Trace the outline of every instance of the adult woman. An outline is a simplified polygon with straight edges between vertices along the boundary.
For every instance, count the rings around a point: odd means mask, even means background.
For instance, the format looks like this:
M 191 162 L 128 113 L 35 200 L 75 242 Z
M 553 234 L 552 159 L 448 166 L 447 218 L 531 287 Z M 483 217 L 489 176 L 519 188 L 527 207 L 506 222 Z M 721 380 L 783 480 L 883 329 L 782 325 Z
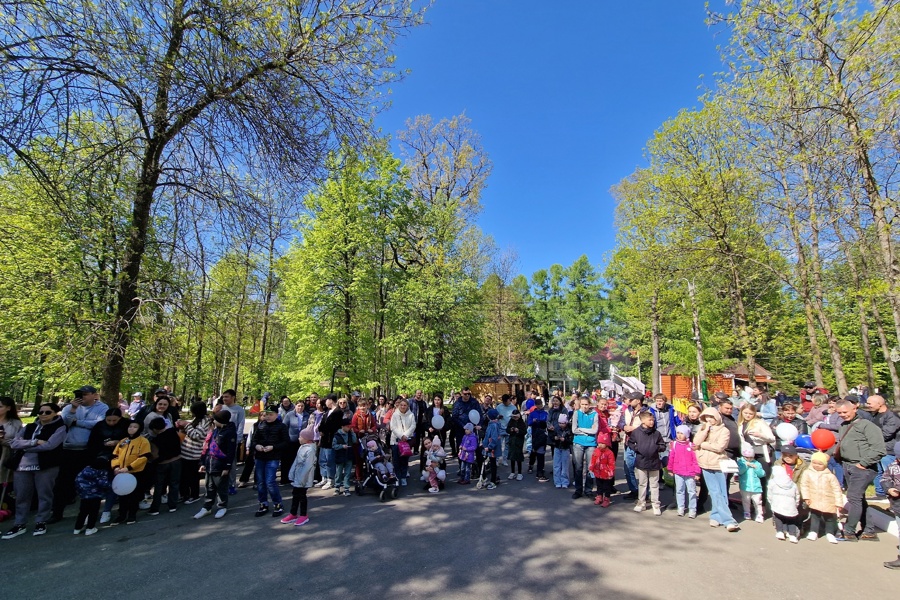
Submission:
M 598 440 L 601 435 L 610 439 L 610 448 L 614 456 L 618 457 L 619 445 L 619 430 L 624 424 L 624 413 L 618 411 L 611 413 L 609 409 L 609 399 L 601 396 L 597 401 L 596 411 L 598 415 Z
M 26 532 L 26 524 L 33 496 L 37 494 L 38 508 L 33 535 L 37 536 L 46 533 L 46 523 L 52 514 L 53 491 L 62 455 L 62 444 L 66 436 L 66 428 L 60 415 L 60 407 L 54 403 L 42 403 L 39 408 L 37 420 L 21 429 L 11 443 L 10 448 L 14 451 L 21 451 L 14 475 L 14 485 L 16 492 L 15 526 L 3 535 L 1 539 L 11 539 Z
M 707 485 L 712 503 L 712 510 L 710 516 L 710 524 L 713 528 L 724 524 L 728 531 L 736 531 L 740 529 L 729 508 L 725 473 L 722 472 L 720 461 L 727 458 L 725 451 L 728 446 L 730 433 L 723 423 L 722 418 L 718 411 L 713 408 L 708 408 L 701 413 L 702 426 L 694 437 L 694 442 L 697 448 L 696 453 L 698 462 Z
M 334 484 L 333 480 L 336 472 L 336 466 L 332 446 L 334 435 L 341 427 L 341 423 L 344 417 L 343 411 L 333 397 L 329 396 L 324 399 L 327 411 L 323 417 L 318 427 L 320 435 L 319 446 L 319 453 L 323 478 L 322 489 L 330 489 Z
M 184 435 L 181 445 L 181 467 L 180 486 L 179 490 L 186 504 L 191 504 L 201 499 L 199 482 L 200 478 L 199 470 L 200 464 L 200 458 L 205 440 L 212 426 L 212 420 L 207 414 L 207 408 L 205 403 L 201 401 L 196 401 L 189 407 L 193 417 L 192 421 L 180 420 L 176 422 L 176 426 Z
M 348 399 L 346 397 L 342 397 L 337 401 L 337 405 L 339 410 L 344 418 L 352 419 L 353 415 L 353 412 L 350 407 Z
M 408 401 L 402 398 L 395 403 L 395 410 L 390 420 L 391 432 L 391 440 L 392 456 L 396 472 L 402 486 L 407 486 L 409 455 L 401 456 L 398 443 L 405 442 L 412 448 L 414 442 L 413 438 L 415 433 L 416 423 L 415 415 L 410 411 Z
M 823 420 L 819 422 L 817 428 L 825 429 L 833 432 L 837 438 L 843 420 L 836 411 L 836 405 L 841 399 L 837 396 L 829 396 L 827 399 L 826 410 L 823 416 Z M 833 456 L 829 459 L 828 467 L 835 475 L 843 485 L 843 465 L 834 460 Z
M 771 472 L 774 459 L 774 449 L 770 446 L 777 440 L 770 426 L 758 415 L 758 411 L 754 405 L 747 403 L 740 410 L 738 425 L 742 440 L 742 445 L 749 445 L 753 448 L 756 460 L 760 463 L 765 473 L 765 477 L 761 478 L 762 492 L 762 505 L 764 511 L 767 500 L 767 483 Z
M 431 414 L 429 420 L 429 426 L 427 430 L 428 437 L 432 439 L 435 435 L 440 439 L 442 448 L 446 442 L 446 433 L 449 429 L 450 425 L 451 417 L 450 411 L 444 407 L 443 399 L 441 393 L 436 393 L 432 400 Z M 440 415 L 444 422 L 443 428 L 433 428 L 433 418 Z
M 313 440 L 317 446 L 316 450 L 317 454 L 315 464 L 314 485 L 319 486 L 322 482 L 322 472 L 320 438 L 319 427 L 327 411 L 327 406 L 324 398 L 317 398 L 313 406 L 314 409 L 310 417 L 308 425 L 312 428 L 313 434 Z
M 699 403 L 692 403 L 688 406 L 687 415 L 683 423 L 691 428 L 691 440 L 693 441 L 696 434 L 702 426 L 700 418 L 703 409 Z M 705 511 L 706 502 L 709 497 L 709 491 L 707 487 L 705 479 L 701 476 L 697 488 L 697 504 L 698 512 L 701 513 Z
M 123 418 L 121 408 L 114 407 L 107 410 L 105 419 L 95 425 L 92 429 L 88 440 L 87 451 L 92 460 L 96 457 L 102 457 L 111 463 L 115 448 L 120 440 L 127 437 L 127 428 L 129 421 Z M 102 525 L 111 521 L 111 511 L 118 499 L 117 495 L 110 489 L 106 494 L 105 503 L 99 521 Z
M 386 395 L 380 394 L 377 399 L 377 405 L 375 411 L 375 416 L 377 421 L 380 423 L 388 409 L 388 403 Z
M 824 394 L 817 394 L 819 393 L 813 395 L 812 400 L 813 407 L 805 418 L 804 420 L 810 428 L 823 420 L 828 412 L 828 397 Z
M 4 396 L 0 398 L 0 487 L 7 483 L 12 479 L 12 471 L 3 466 L 11 454 L 10 444 L 16 436 L 23 426 L 18 414 L 17 407 L 14 401 L 11 397 Z
M 166 429 L 171 428 L 174 422 L 171 415 L 169 398 L 165 396 L 158 397 L 154 404 L 153 409 L 145 418 L 143 424 L 143 429 L 145 435 L 149 435 L 149 423 L 158 418 L 163 418 L 166 423 Z
M 306 411 L 306 402 L 300 399 L 295 405 L 291 405 L 291 409 L 282 414 L 282 421 L 288 429 L 289 444 L 282 454 L 280 470 L 281 476 L 281 484 L 286 485 L 290 484 L 289 473 L 294 460 L 299 449 L 299 434 L 309 423 L 310 415 Z

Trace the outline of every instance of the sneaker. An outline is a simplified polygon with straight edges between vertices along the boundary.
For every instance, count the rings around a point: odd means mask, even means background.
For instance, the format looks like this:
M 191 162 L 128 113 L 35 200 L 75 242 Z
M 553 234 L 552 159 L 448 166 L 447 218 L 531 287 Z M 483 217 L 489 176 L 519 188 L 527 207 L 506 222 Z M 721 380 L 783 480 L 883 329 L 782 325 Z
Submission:
M 439 493 L 439 488 L 435 487 L 431 487 L 428 489 L 429 493 Z
M 294 526 L 299 527 L 305 525 L 309 522 L 309 517 L 307 516 L 299 516 L 294 523 Z
M 677 511 L 677 516 L 682 517 L 686 516 L 685 515 L 685 511 L 682 509 Z
M 124 524 L 126 520 L 126 516 L 122 514 L 120 514 L 113 522 L 112 524 L 115 525 Z
M 110 522 L 111 520 L 111 512 L 102 512 L 99 521 L 100 524 L 105 524 Z
M 202 508 L 192 517 L 195 519 L 200 519 L 210 514 L 211 510 L 210 510 L 206 508 Z
M 245 488 L 250 486 L 249 482 L 246 482 L 242 481 L 238 483 L 237 488 Z
M 326 490 L 330 489 L 334 486 L 332 482 L 329 478 L 327 481 L 326 479 L 324 483 L 321 487 L 322 490 Z
M 74 535 L 78 535 L 82 533 L 84 531 L 83 527 L 82 529 L 74 529 L 73 532 Z
M 407 486 L 407 479 L 405 478 L 401 478 L 399 484 L 400 482 L 400 486 Z
M 229 492 L 228 490 L 229 495 L 236 495 L 237 493 L 237 491 L 234 486 L 229 486 Z
M 740 530 L 740 526 L 736 523 L 732 523 L 728 525 L 727 524 L 726 530 L 729 532 L 736 532 Z
M 197 497 L 199 498 L 189 498 L 184 500 L 184 504 L 192 504 L 200 500 L 201 498 Z
M 512 473 L 510 473 L 507 479 L 510 480 L 515 480 L 516 478 L 516 474 Z
M 491 490 L 496 489 L 496 484 L 492 482 L 490 482 L 486 485 L 486 489 Z
M 516 475 L 516 480 L 518 481 L 522 481 L 523 479 L 523 474 L 520 473 Z
M 171 507 L 173 508 L 169 508 L 168 511 L 169 513 L 173 513 L 177 512 L 177 507 Z
M 688 514 L 688 518 L 692 519 L 696 519 L 697 515 L 697 513 L 695 512 L 691 512 Z
M 550 480 L 546 477 L 544 476 L 539 476 L 537 479 L 537 481 L 543 483 L 548 481 Z
M 95 528 L 90 528 L 85 530 L 85 535 L 88 536 L 98 533 L 98 528 L 94 527 Z
M 721 524 L 717 521 L 713 519 L 710 519 L 709 524 L 710 526 L 715 528 L 720 526 Z
M 806 537 L 807 540 L 812 541 L 816 541 L 818 538 L 818 534 L 815 532 L 810 532 Z
M 160 514 L 159 510 L 152 510 L 147 513 L 147 514 L 151 516 L 157 516 Z
M 598 496 L 595 497 L 594 502 L 595 505 L 600 505 L 602 502 L 602 497 L 598 495 Z
M 784 541 L 786 538 L 785 534 L 782 532 L 780 531 L 775 533 L 777 534 L 775 535 L 776 539 L 781 540 L 779 541 Z
M 579 491 L 575 491 L 572 495 L 572 498 L 575 499 L 582 497 L 583 493 Z
M 838 543 L 838 539 L 832 534 L 826 534 L 826 539 L 829 543 L 836 544 Z
M 857 536 L 852 534 L 847 535 L 845 534 L 844 536 L 836 538 L 838 542 L 844 542 L 857 543 L 859 540 Z
M 876 532 L 863 532 L 857 537 L 861 541 L 879 541 L 879 538 Z
M 35 524 L 33 532 L 33 536 L 39 536 L 45 534 L 47 531 L 47 524 L 43 522 L 39 522 Z
M 608 497 L 604 496 L 600 506 L 603 508 L 607 508 L 611 505 L 612 501 Z
M 758 523 L 764 523 L 764 516 L 761 514 L 760 514 L 755 518 L 755 522 Z
M 272 516 L 277 518 L 284 514 L 284 509 L 282 504 L 278 503 L 273 506 L 273 511 Z
M 892 561 L 884 562 L 883 565 L 886 568 L 894 570 L 895 569 L 900 569 L 900 557 L 897 558 L 899 559 Z
M 342 494 L 342 488 L 340 487 L 335 487 L 333 493 L 333 495 L 338 496 Z
M 747 512 L 745 512 L 744 515 L 744 520 L 751 520 L 752 518 L 752 517 L 751 513 Z
M 350 488 L 348 488 L 344 490 L 343 495 L 345 497 L 349 497 L 352 495 L 349 489 Z
M 793 535 L 789 535 L 788 537 L 788 541 L 792 543 L 797 544 L 799 541 L 797 537 Z
M 136 524 L 136 518 L 134 517 L 128 517 L 125 522 L 126 525 Z
M 528 474 L 532 474 L 533 472 L 533 468 L 531 467 L 529 467 L 527 471 Z
M 147 500 L 142 500 L 139 504 L 138 508 L 141 510 L 146 510 L 150 508 L 152 503 L 151 501 Z
M 214 517 L 215 519 L 219 519 L 223 518 L 226 514 L 227 512 L 227 508 L 222 507 L 224 508 L 220 508 L 215 514 Z
M 15 525 L 14 527 L 2 535 L 2 540 L 7 540 L 12 539 L 27 532 L 27 529 L 25 525 Z
M 653 510 L 653 514 L 656 516 L 661 516 L 662 513 L 660 508 L 658 507 L 654 507 Z
M 642 503 L 636 505 L 633 510 L 638 513 L 643 512 L 646 508 L 644 504 Z
M 255 514 L 256 517 L 260 517 L 268 513 L 268 505 L 266 504 L 260 504 L 258 509 Z
M 282 519 L 281 518 L 280 523 L 285 524 L 289 524 L 293 523 L 298 519 L 297 515 L 289 514 Z

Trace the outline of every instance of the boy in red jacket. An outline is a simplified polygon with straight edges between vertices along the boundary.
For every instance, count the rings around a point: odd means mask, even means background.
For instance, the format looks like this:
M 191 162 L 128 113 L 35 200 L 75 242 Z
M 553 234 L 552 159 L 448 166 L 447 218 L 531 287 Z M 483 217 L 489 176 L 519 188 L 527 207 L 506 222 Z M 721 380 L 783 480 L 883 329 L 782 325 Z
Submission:
M 597 446 L 592 456 L 589 469 L 597 481 L 598 490 L 594 504 L 605 508 L 611 505 L 610 496 L 614 493 L 615 465 L 615 456 L 610 448 L 611 442 L 609 431 L 600 431 L 597 436 Z

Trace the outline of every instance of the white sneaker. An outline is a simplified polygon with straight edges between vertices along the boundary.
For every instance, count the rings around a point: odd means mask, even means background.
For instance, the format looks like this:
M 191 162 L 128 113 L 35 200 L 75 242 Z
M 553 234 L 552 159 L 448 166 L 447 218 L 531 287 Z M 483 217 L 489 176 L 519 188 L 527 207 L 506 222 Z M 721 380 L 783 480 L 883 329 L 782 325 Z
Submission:
M 88 536 L 96 534 L 98 530 L 95 526 L 94 528 L 90 528 L 85 530 L 85 535 Z
M 332 481 L 330 480 L 326 480 L 324 484 L 322 485 L 321 489 L 325 490 L 330 489 L 333 487 Z
M 508 477 L 508 480 L 514 480 L 516 479 L 516 475 L 514 473 L 510 473 Z
M 806 537 L 807 540 L 812 541 L 816 541 L 818 538 L 818 534 L 815 532 L 810 532 Z
M 193 518 L 196 519 L 200 519 L 210 514 L 211 511 L 205 508 L 201 508 L 194 516 Z
M 761 514 L 760 514 L 755 518 L 755 522 L 758 523 L 764 523 L 764 516 Z
M 520 473 L 516 475 L 516 480 L 518 481 L 522 481 L 523 479 L 523 474 Z
M 637 505 L 636 505 L 633 510 L 638 513 L 643 512 L 646 508 L 644 504 L 642 503 Z
M 439 493 L 440 489 L 436 487 L 432 487 L 427 490 L 431 493 Z
M 799 541 L 797 537 L 793 535 L 788 535 L 788 541 L 795 544 Z
M 150 500 L 142 500 L 139 504 L 139 509 L 141 510 L 145 510 L 149 509 L 152 503 Z
M 224 517 L 227 512 L 227 508 L 221 508 L 215 513 L 214 518 L 216 519 L 220 519 Z
M 84 530 L 85 529 L 74 529 L 73 532 L 74 535 L 78 535 L 81 534 Z
M 836 537 L 832 534 L 826 534 L 826 538 L 828 542 L 833 544 L 837 544 L 839 543 Z
M 99 523 L 101 524 L 105 524 L 110 522 L 111 520 L 111 512 L 102 512 L 100 518 Z
M 653 513 L 655 516 L 659 516 L 662 514 L 660 508 L 653 508 Z
M 776 539 L 783 541 L 786 539 L 785 534 L 782 532 L 780 531 L 776 533 Z

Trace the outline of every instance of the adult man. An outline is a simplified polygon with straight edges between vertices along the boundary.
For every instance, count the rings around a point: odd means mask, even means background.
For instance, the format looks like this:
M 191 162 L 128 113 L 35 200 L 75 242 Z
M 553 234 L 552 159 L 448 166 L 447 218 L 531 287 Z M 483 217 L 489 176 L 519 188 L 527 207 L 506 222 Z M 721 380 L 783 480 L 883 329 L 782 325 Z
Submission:
M 638 484 L 635 473 L 635 464 L 636 454 L 633 449 L 629 448 L 627 444 L 628 435 L 633 431 L 641 426 L 640 421 L 640 414 L 645 410 L 643 406 L 643 394 L 636 391 L 626 395 L 627 405 L 625 411 L 622 428 L 625 433 L 624 469 L 629 490 L 628 499 L 636 500 L 638 496 Z
M 432 413 L 428 409 L 428 404 L 425 399 L 423 389 L 416 390 L 413 398 L 408 401 L 409 407 L 415 418 L 416 426 L 415 437 L 419 450 L 419 461 L 420 475 L 424 470 L 425 464 L 424 455 L 425 451 L 424 447 L 424 443 L 430 423 Z
M 733 399 L 727 397 L 720 400 L 717 408 L 722 418 L 722 424 L 729 430 L 729 438 L 728 445 L 725 450 L 727 457 L 733 460 L 741 457 L 741 437 L 739 433 L 739 427 L 733 415 L 734 409 Z M 726 481 L 726 493 L 729 489 L 734 473 L 726 473 L 725 477 Z
M 660 456 L 663 467 L 667 465 L 668 450 L 670 443 L 676 439 L 675 428 L 682 423 L 680 418 L 675 414 L 674 407 L 668 404 L 668 400 L 665 394 L 659 393 L 654 396 L 654 405 L 650 407 L 650 411 L 653 415 L 655 419 L 655 426 L 657 430 L 661 435 L 666 445 L 667 450 Z
M 75 392 L 75 399 L 61 410 L 61 416 L 68 429 L 61 457 L 60 469 L 55 483 L 52 516 L 49 523 L 55 523 L 62 520 L 65 506 L 73 502 L 76 496 L 75 479 L 78 474 L 91 460 L 87 448 L 91 431 L 95 425 L 105 419 L 108 407 L 100 401 L 97 389 L 87 384 Z
M 236 434 L 236 448 L 240 448 L 244 441 L 245 409 L 241 406 L 236 404 L 236 390 L 232 389 L 228 389 L 220 395 L 224 405 L 223 410 L 226 410 L 232 415 L 229 422 L 235 424 Z M 229 481 L 229 494 L 233 496 L 236 492 L 235 484 L 236 482 L 237 471 L 234 467 L 239 450 L 236 450 L 235 457 L 228 471 Z
M 894 412 L 889 409 L 884 398 L 879 395 L 873 395 L 868 398 L 867 409 L 871 414 L 873 423 L 879 426 L 882 432 L 886 454 L 881 459 L 878 465 L 878 475 L 875 479 L 875 491 L 878 496 L 885 496 L 886 492 L 882 487 L 881 482 L 882 476 L 885 470 L 896 458 L 893 453 L 900 429 L 900 420 Z
M 881 430 L 877 425 L 858 416 L 858 407 L 851 402 L 844 400 L 836 404 L 836 411 L 843 421 L 838 434 L 840 456 L 844 470 L 844 479 L 848 504 L 848 513 L 841 541 L 855 542 L 859 539 L 877 541 L 878 537 L 871 525 L 867 526 L 866 517 L 868 506 L 865 496 L 868 485 L 873 482 L 877 474 L 879 461 L 885 453 L 885 446 Z M 856 527 L 859 522 L 862 528 L 861 534 L 857 536 Z
M 576 499 L 592 492 L 593 480 L 587 474 L 596 444 L 596 438 L 599 426 L 597 413 L 592 410 L 590 399 L 585 397 L 579 400 L 579 409 L 573 414 L 572 429 L 574 435 L 572 449 L 575 483 L 575 491 L 571 498 Z
M 501 402 L 496 408 L 500 416 L 499 420 L 501 449 L 501 458 L 500 462 L 504 466 L 508 465 L 508 443 L 509 437 L 506 430 L 510 417 L 515 407 L 511 402 L 511 398 L 509 394 L 503 394 L 501 397 Z
M 483 409 L 480 403 L 476 399 L 472 397 L 470 389 L 466 386 L 462 391 L 462 397 L 455 402 L 452 409 L 451 418 L 453 425 L 453 432 L 456 443 L 455 447 L 459 448 L 464 433 L 463 429 L 466 424 L 470 422 L 469 414 L 473 409 L 481 416 L 483 416 Z

